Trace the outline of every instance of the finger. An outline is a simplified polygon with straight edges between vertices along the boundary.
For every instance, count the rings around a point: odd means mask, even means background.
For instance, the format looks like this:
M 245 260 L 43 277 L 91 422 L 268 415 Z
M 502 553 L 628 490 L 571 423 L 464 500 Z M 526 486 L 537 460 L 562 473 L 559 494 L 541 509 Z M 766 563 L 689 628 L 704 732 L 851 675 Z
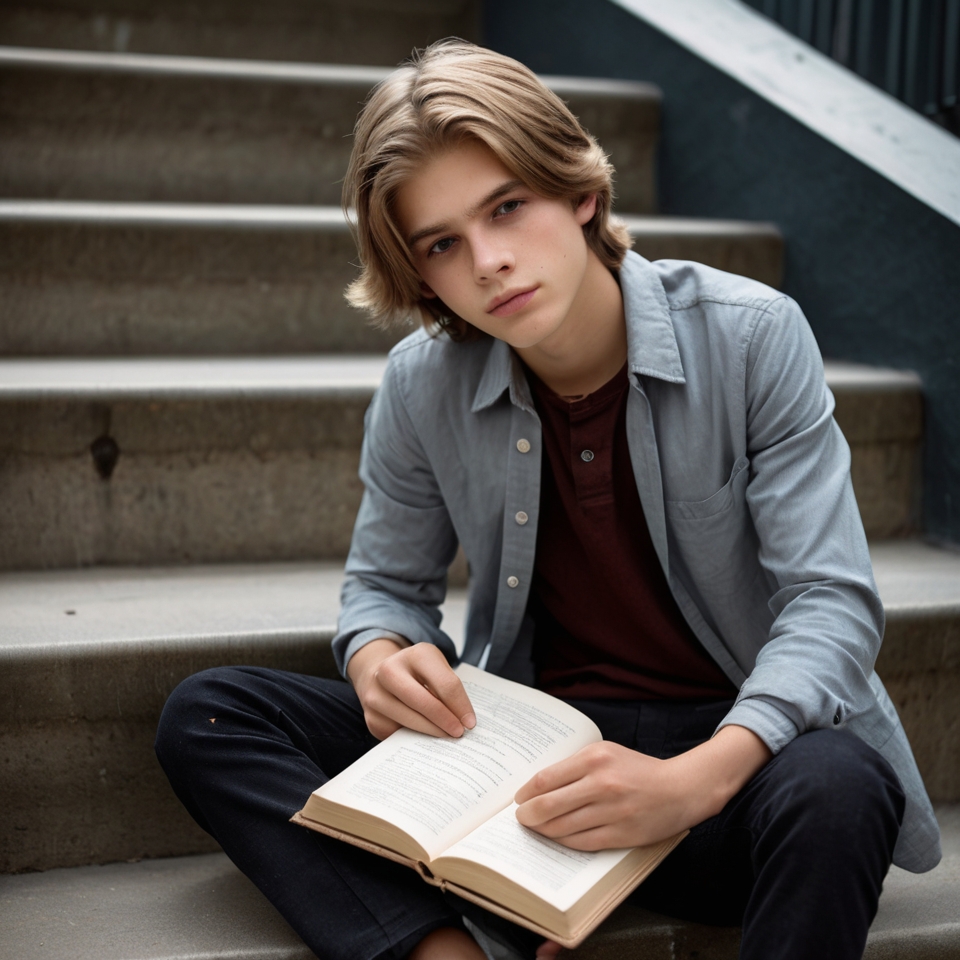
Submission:
M 414 658 L 409 658 L 385 661 L 378 670 L 377 681 L 382 690 L 410 709 L 425 718 L 450 736 L 457 737 L 463 734 L 464 724 L 433 692 L 426 682 L 436 685 L 443 683 L 443 668 L 460 683 L 444 660 L 442 669 L 437 665 L 426 671 L 419 670 Z
M 364 718 L 367 727 L 371 734 L 379 740 L 383 740 L 394 732 L 400 728 L 400 724 L 388 717 L 376 711 L 367 708 L 364 712 Z
M 552 960 L 558 956 L 562 949 L 560 944 L 550 940 L 546 940 L 537 948 L 536 955 L 537 960 Z
M 518 805 L 516 812 L 517 820 L 523 825 L 552 836 L 558 832 L 568 833 L 594 825 L 598 822 L 598 810 L 610 806 L 584 787 L 583 780 L 573 784 Z M 587 823 L 587 817 L 594 817 L 591 822 Z
M 630 845 L 615 835 L 611 826 L 601 826 L 567 835 L 557 836 L 549 838 L 570 848 L 586 852 L 592 852 L 622 847 Z
M 426 688 L 459 720 L 463 727 L 470 729 L 476 725 L 476 716 L 466 691 L 460 679 L 450 667 L 440 651 L 434 648 L 437 656 L 423 659 L 422 663 L 418 661 L 418 677 Z
M 369 730 L 379 739 L 383 739 L 401 727 L 412 729 L 436 737 L 448 736 L 447 732 L 432 723 L 420 714 L 398 701 L 388 701 L 380 699 L 377 706 L 367 706 L 364 715 Z
M 519 823 L 550 839 L 559 839 L 579 833 L 608 825 L 613 822 L 614 816 L 613 812 L 601 804 L 592 803 L 577 806 L 553 817 L 543 817 L 531 816 L 530 811 L 522 807 L 517 808 L 516 815 Z
M 582 779 L 588 771 L 588 766 L 585 758 L 581 757 L 582 751 L 571 757 L 547 767 L 536 774 L 519 789 L 515 795 L 514 799 L 518 804 L 522 804 L 544 794 L 553 792 L 563 787 Z
M 455 737 L 462 735 L 464 729 L 459 719 L 420 682 L 414 677 L 408 674 L 396 674 L 380 678 L 381 689 L 397 706 L 391 705 L 390 710 L 391 715 L 397 715 L 393 711 L 407 708 L 402 712 L 410 711 L 425 719 L 448 735 Z

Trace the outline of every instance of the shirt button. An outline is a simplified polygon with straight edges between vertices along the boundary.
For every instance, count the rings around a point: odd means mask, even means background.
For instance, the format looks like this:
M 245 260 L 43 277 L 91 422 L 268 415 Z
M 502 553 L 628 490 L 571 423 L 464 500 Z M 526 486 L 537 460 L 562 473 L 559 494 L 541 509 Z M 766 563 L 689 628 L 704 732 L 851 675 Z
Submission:
M 515 576 L 509 576 L 507 579 L 507 583 L 508 587 L 512 588 L 516 588 L 519 584 L 519 579 Z
M 531 447 L 529 440 L 522 438 L 517 441 L 516 445 L 517 449 L 520 453 L 527 453 L 530 451 Z
M 527 513 L 523 511 L 518 511 L 515 516 L 516 523 L 520 525 L 525 525 L 528 521 L 529 518 Z
M 580 455 L 581 459 L 585 462 L 589 462 L 593 460 L 595 456 L 594 452 L 588 449 L 582 451 Z

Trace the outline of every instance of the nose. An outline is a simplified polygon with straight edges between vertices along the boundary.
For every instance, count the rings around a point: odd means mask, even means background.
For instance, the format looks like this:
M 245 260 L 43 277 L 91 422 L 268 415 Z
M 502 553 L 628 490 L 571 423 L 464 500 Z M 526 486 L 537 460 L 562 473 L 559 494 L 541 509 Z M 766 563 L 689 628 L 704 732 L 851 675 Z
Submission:
M 487 281 L 500 274 L 509 272 L 514 268 L 515 263 L 512 251 L 499 238 L 487 236 L 472 237 L 472 247 L 475 276 L 478 282 Z

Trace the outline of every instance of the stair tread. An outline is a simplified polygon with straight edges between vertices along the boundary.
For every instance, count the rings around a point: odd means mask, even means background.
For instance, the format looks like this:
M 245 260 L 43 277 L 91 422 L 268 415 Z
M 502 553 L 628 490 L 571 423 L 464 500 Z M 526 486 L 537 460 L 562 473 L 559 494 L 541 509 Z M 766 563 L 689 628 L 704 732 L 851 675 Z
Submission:
M 390 67 L 347 64 L 328 64 L 231 58 L 69 50 L 5 45 L 0 47 L 0 68 L 108 72 L 131 74 L 152 74 L 164 76 L 187 76 L 288 82 L 374 86 L 392 72 Z
M 226 960 L 269 957 L 275 960 L 304 960 L 313 956 L 251 883 L 221 854 L 55 870 L 0 878 L 0 919 L 6 947 L 21 960 L 72 958 L 104 960 Z M 960 935 L 960 804 L 938 807 L 944 842 L 944 861 L 930 874 L 913 875 L 894 868 L 887 880 L 865 957 L 870 958 L 876 946 L 885 951 L 896 944 L 900 958 L 956 955 L 923 952 L 934 941 L 956 950 Z M 662 935 L 664 925 L 680 930 L 686 925 L 644 911 L 623 910 L 593 939 L 591 954 L 602 955 L 605 940 L 615 949 L 626 939 L 640 945 L 646 937 Z
M 874 541 L 870 547 L 876 581 L 887 614 L 943 610 L 960 611 L 960 551 L 940 548 L 917 540 Z
M 88 395 L 126 397 L 162 395 L 166 397 L 203 396 L 240 391 L 265 391 L 270 393 L 314 395 L 336 389 L 373 390 L 378 386 L 387 363 L 384 355 L 336 355 L 233 357 L 0 358 L 0 399 L 28 399 Z M 827 383 L 834 390 L 920 391 L 920 379 L 910 372 L 826 360 L 824 366 Z
M 36 358 L 0 359 L 0 399 L 28 399 L 62 397 L 98 396 L 123 397 L 161 396 L 165 398 L 204 397 L 243 393 L 313 396 L 340 390 L 374 391 L 379 384 L 386 365 L 386 357 L 381 355 L 315 355 L 311 356 L 250 357 L 104 358 Z
M 340 208 L 332 205 L 276 204 L 191 203 L 163 201 L 121 201 L 6 199 L 0 201 L 0 223 L 37 223 L 148 226 L 271 228 L 276 229 L 313 229 L 346 232 L 349 227 Z
M 268 640 L 296 635 L 329 640 L 335 631 L 343 571 L 343 563 L 274 563 L 270 564 L 220 564 L 189 567 L 119 568 L 112 567 L 0 574 L 0 657 L 27 656 L 52 648 L 96 648 L 98 652 L 118 644 L 174 643 L 178 644 L 253 639 Z M 444 629 L 460 640 L 466 604 L 466 590 L 451 588 L 444 606 Z
M 151 226 L 266 228 L 275 229 L 309 229 L 347 231 L 348 224 L 339 206 L 311 204 L 212 203 L 159 201 L 2 199 L 0 203 L 0 223 L 32 223 Z M 655 236 L 757 238 L 781 239 L 781 231 L 770 222 L 672 215 L 616 213 L 633 235 L 646 238 Z
M 23 960 L 65 958 L 80 960 L 248 960 L 305 960 L 314 956 L 269 903 L 222 853 L 101 866 L 56 869 L 41 873 L 0 877 L 0 926 L 4 931 L 5 955 Z
M 0 68 L 21 67 L 21 68 L 205 77 L 260 81 L 373 86 L 393 72 L 393 67 L 356 64 L 319 63 L 214 57 L 84 51 L 4 45 L 0 45 Z M 648 82 L 607 78 L 596 78 L 567 75 L 541 75 L 541 79 L 561 96 L 579 93 L 646 100 L 659 103 L 663 96 L 658 86 Z
M 106 645 L 169 641 L 177 643 L 301 634 L 330 638 L 335 627 L 343 569 L 342 563 L 219 564 L 170 567 L 101 567 L 73 570 L 0 573 L 0 656 L 10 657 L 52 647 L 86 644 Z M 960 555 L 916 540 L 871 543 L 871 553 L 880 595 L 888 614 L 906 615 L 945 610 L 960 613 Z M 446 602 L 444 627 L 460 640 L 467 592 L 451 588 Z

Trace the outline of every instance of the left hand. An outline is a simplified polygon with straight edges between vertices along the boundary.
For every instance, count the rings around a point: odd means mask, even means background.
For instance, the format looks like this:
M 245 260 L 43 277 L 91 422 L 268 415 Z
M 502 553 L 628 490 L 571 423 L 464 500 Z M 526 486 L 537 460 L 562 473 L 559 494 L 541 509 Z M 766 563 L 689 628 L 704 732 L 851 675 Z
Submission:
M 516 793 L 517 821 L 539 833 L 575 849 L 590 851 L 647 844 L 663 840 L 716 814 L 773 755 L 760 738 L 745 728 L 730 724 L 710 740 L 674 758 L 660 760 L 608 741 L 592 744 L 537 774 Z
M 689 816 L 682 791 L 670 761 L 658 760 L 611 742 L 605 741 L 587 746 L 571 757 L 539 772 L 516 793 L 517 821 L 541 834 L 576 849 L 591 850 L 633 846 L 655 842 L 685 829 Z

